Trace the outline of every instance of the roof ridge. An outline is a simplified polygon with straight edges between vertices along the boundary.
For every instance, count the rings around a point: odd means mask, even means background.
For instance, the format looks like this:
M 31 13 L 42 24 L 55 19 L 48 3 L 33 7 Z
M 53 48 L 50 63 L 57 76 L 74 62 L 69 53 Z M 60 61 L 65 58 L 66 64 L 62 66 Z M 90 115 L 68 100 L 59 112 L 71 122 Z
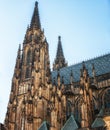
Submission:
M 89 61 L 95 60 L 99 58 L 106 57 L 104 56 L 110 55 L 110 52 L 108 52 L 108 53 L 100 55 L 101 56 L 96 56 L 92 58 L 89 58 L 85 60 L 83 60 L 74 64 L 68 65 L 68 67 L 70 67 L 80 64 L 84 61 L 85 63 Z M 63 68 L 62 67 L 62 69 L 63 69 Z
M 93 58 L 89 58 L 85 60 L 83 60 L 79 62 L 69 65 L 60 69 L 61 70 L 65 69 L 66 68 L 70 68 L 74 66 L 76 66 L 82 63 L 83 62 L 87 63 L 87 62 L 95 60 L 99 58 L 106 57 L 104 56 L 110 55 L 110 52 L 108 52 L 108 53 L 100 55 L 101 56 L 97 56 Z M 55 70 L 51 72 L 57 71 Z

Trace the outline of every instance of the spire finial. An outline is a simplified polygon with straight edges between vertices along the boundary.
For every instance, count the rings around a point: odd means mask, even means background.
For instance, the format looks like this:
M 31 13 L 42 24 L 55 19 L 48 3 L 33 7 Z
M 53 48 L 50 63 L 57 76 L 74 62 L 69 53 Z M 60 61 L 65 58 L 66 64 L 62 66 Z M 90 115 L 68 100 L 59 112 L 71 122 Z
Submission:
M 93 77 L 96 77 L 96 73 L 94 64 L 92 64 L 92 71 Z
M 87 69 L 86 68 L 85 63 L 83 60 L 82 65 L 83 70 Z
M 18 58 L 20 58 L 21 50 L 21 44 L 19 44 L 18 51 L 17 59 Z
M 61 36 L 58 36 L 58 40 L 61 41 Z
M 19 68 L 20 66 L 20 62 L 19 61 L 21 57 L 21 44 L 19 44 L 17 55 L 15 68 Z
M 92 66 L 92 71 L 95 70 L 95 67 L 93 63 Z
M 19 50 L 21 50 L 21 44 L 19 44 Z
M 64 57 L 63 52 L 61 40 L 61 36 L 58 36 L 58 44 L 57 53 L 57 57 Z
M 38 2 L 36 0 L 35 5 L 36 6 L 38 6 Z
M 33 28 L 33 27 L 39 29 L 41 28 L 40 20 L 39 15 L 38 6 L 38 2 L 36 0 L 35 5 L 35 6 L 33 14 L 31 21 L 30 27 Z
M 70 83 L 72 84 L 74 81 L 73 71 L 71 69 L 70 78 Z

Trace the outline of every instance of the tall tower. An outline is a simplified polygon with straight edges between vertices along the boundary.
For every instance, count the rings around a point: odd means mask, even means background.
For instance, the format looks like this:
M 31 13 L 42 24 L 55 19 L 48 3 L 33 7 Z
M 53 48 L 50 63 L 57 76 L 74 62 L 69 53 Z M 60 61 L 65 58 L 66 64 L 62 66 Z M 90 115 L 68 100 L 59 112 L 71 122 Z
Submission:
M 39 17 L 38 7 L 38 3 L 36 1 L 32 19 L 30 25 L 27 29 L 23 44 L 23 47 L 19 46 L 18 51 L 14 73 L 12 80 L 12 84 L 10 96 L 5 121 L 5 126 L 6 126 L 8 130 L 37 130 L 41 124 L 43 120 L 47 119 L 47 106 L 50 94 L 49 93 L 51 77 L 50 70 L 50 64 L 48 50 L 48 44 L 44 35 L 44 33 L 41 28 L 41 25 Z
M 53 66 L 53 70 L 58 70 L 59 69 L 67 66 L 67 64 L 65 60 L 65 58 L 63 52 L 61 40 L 61 36 L 59 36 L 58 39 L 58 44 L 56 56 Z

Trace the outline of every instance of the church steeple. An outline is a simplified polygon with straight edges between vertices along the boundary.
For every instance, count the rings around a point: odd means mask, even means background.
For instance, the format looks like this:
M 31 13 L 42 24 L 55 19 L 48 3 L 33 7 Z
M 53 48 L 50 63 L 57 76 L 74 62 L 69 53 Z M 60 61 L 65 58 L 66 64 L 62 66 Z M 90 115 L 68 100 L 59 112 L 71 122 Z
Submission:
M 57 57 L 61 58 L 65 58 L 64 57 L 62 46 L 61 41 L 61 36 L 59 36 L 58 39 L 58 44 L 57 53 L 56 57 L 59 58 Z
M 33 14 L 31 21 L 30 28 L 34 28 L 39 29 L 41 28 L 41 25 L 39 15 L 38 6 L 38 2 L 36 0 L 35 5 L 35 6 Z
M 67 65 L 66 60 L 65 62 L 65 57 L 64 56 L 62 47 L 61 36 L 59 36 L 58 39 L 58 44 L 56 57 L 53 65 L 53 70 L 57 70 L 63 67 L 66 67 Z
M 14 74 L 12 81 L 12 90 L 14 91 L 11 91 L 9 103 L 7 111 L 8 115 L 6 117 L 5 123 L 7 128 L 9 128 L 6 130 L 26 130 L 38 130 L 38 129 L 41 124 L 45 119 L 47 114 L 48 101 L 49 101 L 50 95 L 49 89 L 51 85 L 50 63 L 49 58 L 48 44 L 45 38 L 44 32 L 41 30 L 41 26 L 39 17 L 38 8 L 38 4 L 36 1 L 34 11 L 31 22 L 30 26 L 27 29 L 23 43 L 22 48 L 19 46 L 18 50 L 17 57 Z M 15 103 L 16 99 L 18 104 L 16 105 Z M 44 108 L 44 104 L 46 104 L 45 106 L 45 110 Z M 34 104 L 37 103 L 37 105 Z

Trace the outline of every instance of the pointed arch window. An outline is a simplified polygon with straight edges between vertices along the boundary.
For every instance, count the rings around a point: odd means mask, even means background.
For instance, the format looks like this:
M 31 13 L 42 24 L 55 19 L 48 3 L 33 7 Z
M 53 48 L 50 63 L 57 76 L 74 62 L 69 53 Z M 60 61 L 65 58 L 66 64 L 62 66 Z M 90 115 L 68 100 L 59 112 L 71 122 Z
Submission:
M 32 54 L 30 49 L 27 53 L 27 56 L 26 65 L 29 65 L 30 64 L 32 59 Z
M 104 97 L 104 104 L 105 108 L 110 109 L 110 89 L 109 89 L 105 92 Z
M 34 36 L 34 40 L 37 41 L 37 33 L 35 33 Z
M 80 126 L 81 118 L 81 108 L 83 101 L 81 96 L 80 98 L 78 98 L 77 102 L 76 100 L 74 111 L 75 119 Z
M 70 101 L 68 101 L 67 104 L 67 119 L 71 116 L 72 112 L 72 105 Z
M 30 78 L 30 69 L 29 66 L 26 70 L 25 78 Z
M 25 57 L 26 59 L 25 54 L 23 51 L 22 59 L 23 61 L 23 65 L 25 62 Z

